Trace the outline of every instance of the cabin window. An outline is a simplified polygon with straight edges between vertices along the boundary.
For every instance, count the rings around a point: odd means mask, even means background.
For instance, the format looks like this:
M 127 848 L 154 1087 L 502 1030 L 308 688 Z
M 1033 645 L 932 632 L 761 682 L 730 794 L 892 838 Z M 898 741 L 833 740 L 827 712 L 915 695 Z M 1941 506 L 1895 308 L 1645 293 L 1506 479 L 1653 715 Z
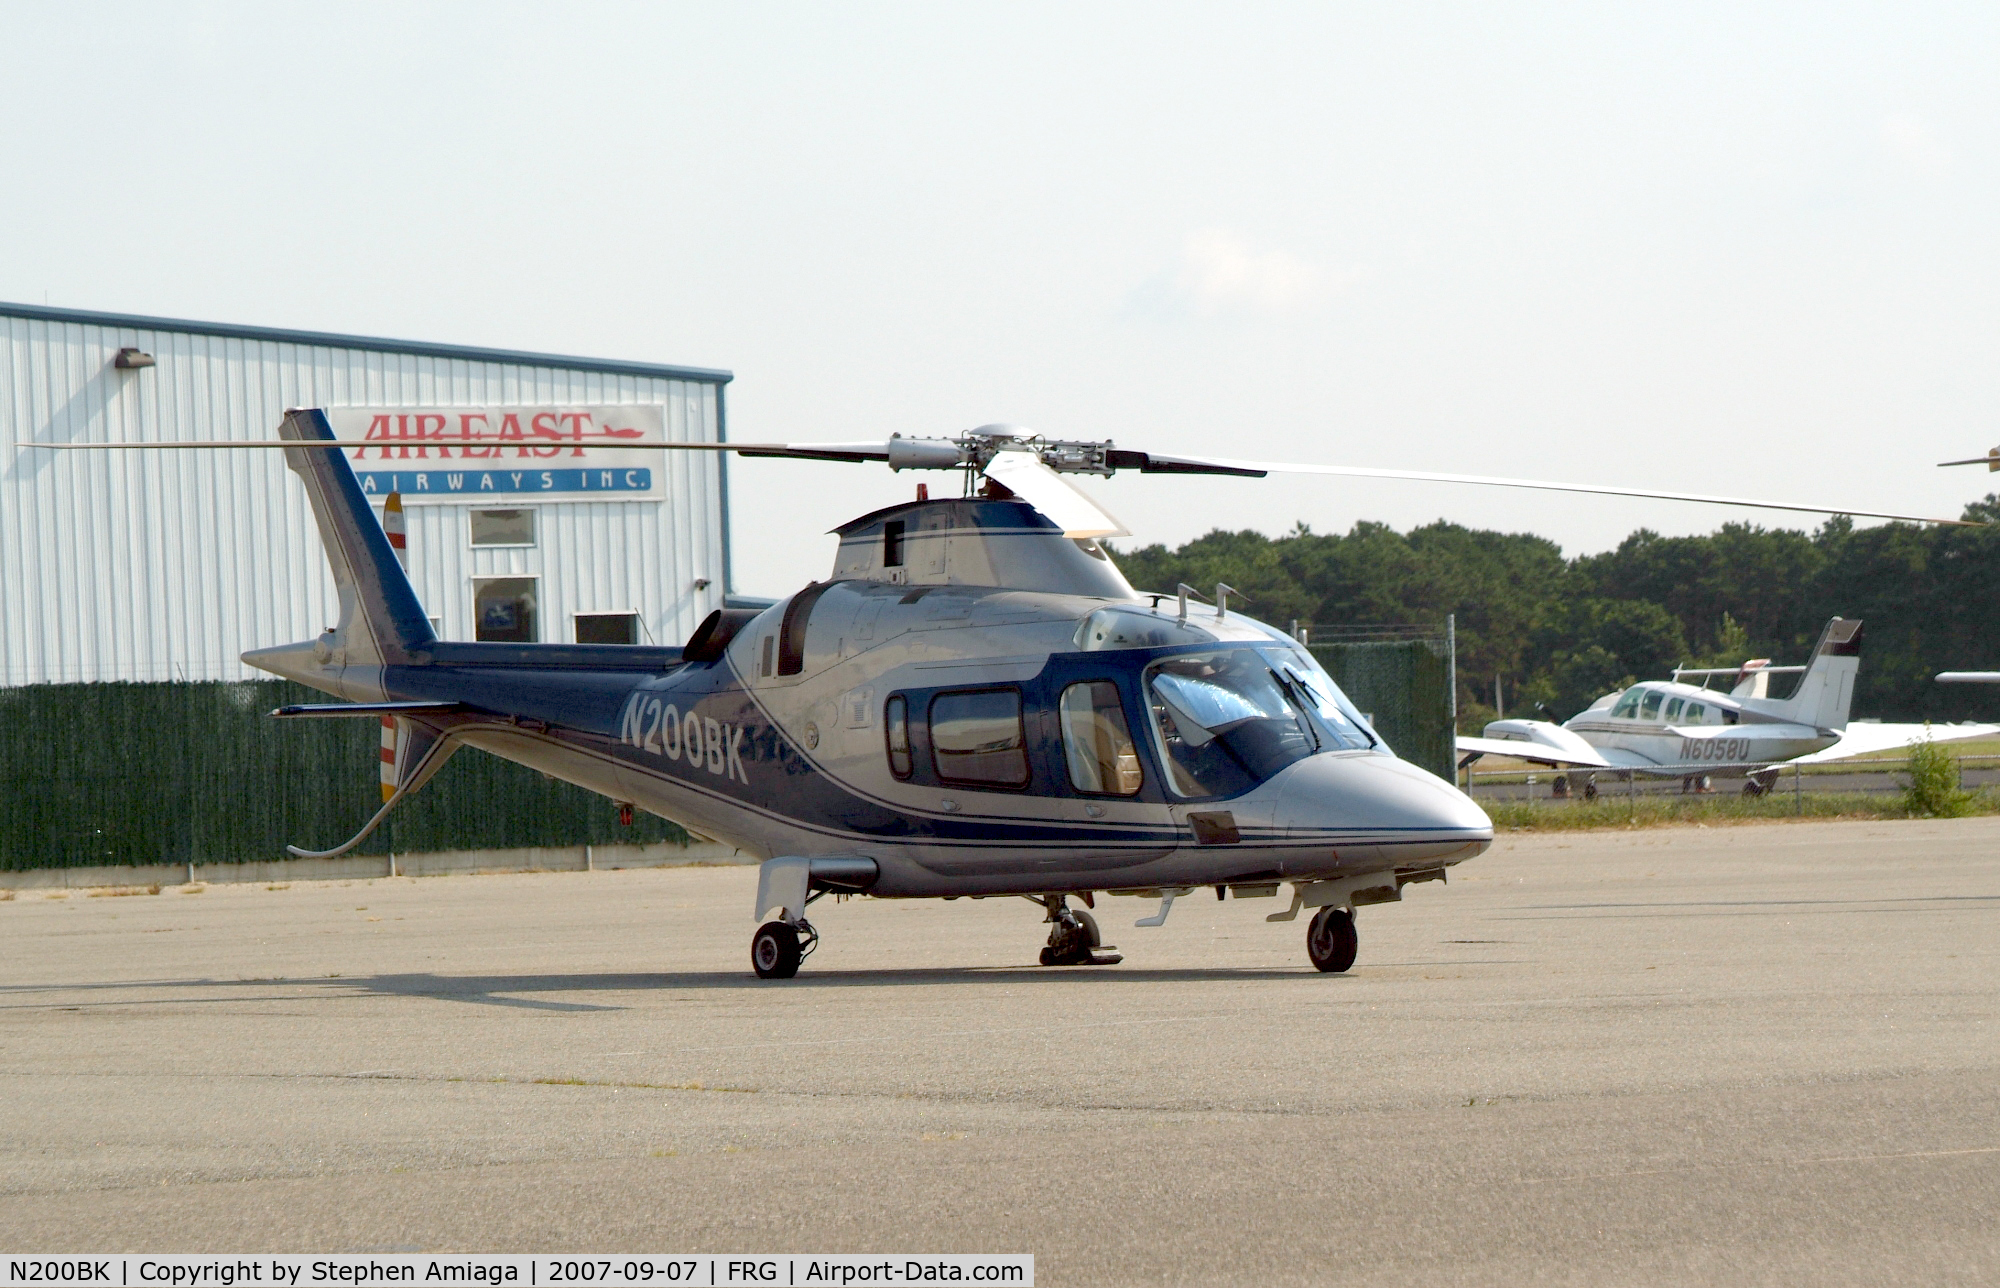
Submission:
M 1020 693 L 1012 688 L 940 693 L 930 705 L 930 735 L 937 772 L 944 781 L 1010 788 L 1025 787 L 1029 781 Z
M 1684 719 L 1687 724 L 1695 724 L 1706 723 L 1706 710 L 1704 704 L 1698 703 L 1690 703 L 1686 709 Z
M 1142 786 L 1142 775 L 1136 747 L 1131 737 L 1117 686 L 1108 680 L 1072 684 L 1063 691 L 1059 704 L 1063 741 L 1071 784 L 1077 791 L 1092 794 L 1124 796 L 1136 795 Z
M 886 521 L 883 530 L 883 566 L 886 568 L 902 566 L 904 537 L 907 522 L 900 520 Z
M 536 511 L 528 508 L 509 508 L 505 509 L 472 509 L 468 511 L 470 544 L 476 547 L 494 546 L 531 547 L 536 544 Z
M 475 639 L 484 642 L 532 643 L 538 642 L 536 578 L 529 577 L 474 578 Z
M 1612 718 L 1621 719 L 1631 719 L 1637 717 L 1640 696 L 1640 692 L 1636 689 L 1629 689 L 1619 700 L 1611 713 Z
M 907 780 L 912 774 L 912 765 L 908 726 L 907 701 L 901 694 L 889 698 L 885 706 L 885 736 L 888 761 L 892 773 L 898 780 Z
M 1658 719 L 1661 706 L 1664 696 L 1660 691 L 1655 690 L 1646 692 L 1642 700 L 1640 718 L 1649 721 Z
M 761 641 L 760 677 L 768 678 L 773 674 L 775 637 L 766 634 Z
M 1664 718 L 1669 721 L 1675 720 L 1680 714 L 1684 705 L 1684 699 L 1676 697 L 1667 702 L 1664 714 Z

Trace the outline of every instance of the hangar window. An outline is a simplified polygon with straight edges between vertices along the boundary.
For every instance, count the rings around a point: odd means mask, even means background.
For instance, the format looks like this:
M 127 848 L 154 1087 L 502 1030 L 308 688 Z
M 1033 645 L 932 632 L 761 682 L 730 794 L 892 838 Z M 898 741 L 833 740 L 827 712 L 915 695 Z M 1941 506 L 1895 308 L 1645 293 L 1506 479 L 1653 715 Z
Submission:
M 581 613 L 574 615 L 575 641 L 580 644 L 604 644 L 635 645 L 639 643 L 639 615 L 635 612 Z
M 537 579 L 532 577 L 474 578 L 475 639 L 486 642 L 532 643 L 538 640 L 537 615 Z
M 532 547 L 536 542 L 536 510 L 524 508 L 474 509 L 468 511 L 471 546 Z
M 1137 749 L 1131 737 L 1116 684 L 1105 680 L 1072 684 L 1063 691 L 1059 705 L 1064 748 L 1072 787 L 1082 793 L 1129 796 L 1140 791 L 1142 776 Z
M 1029 781 L 1020 693 L 1014 689 L 943 692 L 933 699 L 930 708 L 930 733 L 938 776 L 945 781 L 1009 788 L 1025 787 Z
M 1664 694 L 1656 690 L 1645 692 L 1641 705 L 1640 718 L 1649 721 L 1658 719 Z

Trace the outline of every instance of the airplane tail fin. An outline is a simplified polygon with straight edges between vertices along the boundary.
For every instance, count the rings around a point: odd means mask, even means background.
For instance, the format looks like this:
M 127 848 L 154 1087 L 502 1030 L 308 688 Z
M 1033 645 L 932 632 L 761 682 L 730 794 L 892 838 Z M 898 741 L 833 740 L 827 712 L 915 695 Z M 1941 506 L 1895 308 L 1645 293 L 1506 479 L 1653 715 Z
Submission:
M 361 700 L 369 695 L 365 684 L 356 692 L 346 692 L 353 684 L 325 683 L 351 668 L 363 673 L 383 665 L 410 662 L 415 653 L 435 643 L 434 633 L 382 524 L 378 522 L 353 470 L 340 449 L 285 449 L 287 463 L 304 483 L 336 585 L 339 603 L 338 623 L 311 643 L 256 650 L 244 654 L 245 662 Z M 333 441 L 336 436 L 322 411 L 305 409 L 289 411 L 278 429 L 280 438 L 303 441 Z
M 1859 664 L 1863 622 L 1834 617 L 1826 625 L 1794 693 L 1783 701 L 1770 704 L 1773 714 L 1819 728 L 1844 729 L 1848 723 Z

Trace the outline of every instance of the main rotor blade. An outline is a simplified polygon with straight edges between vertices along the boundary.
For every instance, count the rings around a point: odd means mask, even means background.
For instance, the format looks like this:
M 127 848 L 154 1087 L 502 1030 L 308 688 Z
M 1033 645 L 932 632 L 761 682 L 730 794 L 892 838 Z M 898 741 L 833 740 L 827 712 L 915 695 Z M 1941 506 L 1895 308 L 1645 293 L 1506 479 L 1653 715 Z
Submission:
M 16 447 L 55 450 L 142 450 L 206 448 L 249 449 L 300 447 L 330 449 L 373 448 L 385 451 L 436 448 L 446 450 L 474 446 L 493 451 L 524 447 L 555 448 L 563 451 L 596 449 L 731 452 L 747 457 L 785 458 L 847 462 L 882 461 L 895 470 L 956 468 L 963 463 L 963 451 L 950 440 L 894 438 L 885 441 L 836 443 L 792 443 L 633 441 L 604 442 L 546 438 L 526 438 L 518 440 L 392 439 L 348 440 L 207 440 L 88 442 L 61 443 L 20 441 Z
M 1094 501 L 1049 468 L 1032 451 L 997 451 L 983 472 L 985 476 L 1007 488 L 1061 527 L 1066 537 L 1088 538 L 1130 535 L 1129 530 Z
M 1463 484 L 1643 498 L 1832 515 L 1844 515 L 1953 526 L 1987 526 L 1979 522 L 1841 507 L 1610 486 L 1514 478 L 1329 465 L 1259 462 L 1220 458 L 1178 458 L 1191 463 L 1225 467 L 1244 472 L 1296 473 Z

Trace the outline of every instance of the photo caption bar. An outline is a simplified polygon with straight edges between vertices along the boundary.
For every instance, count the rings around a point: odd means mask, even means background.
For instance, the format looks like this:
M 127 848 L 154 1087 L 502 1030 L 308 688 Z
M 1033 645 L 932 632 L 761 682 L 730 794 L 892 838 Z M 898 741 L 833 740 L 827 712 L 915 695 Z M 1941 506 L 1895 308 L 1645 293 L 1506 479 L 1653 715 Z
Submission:
M 984 1284 L 1033 1287 L 1033 1254 L 619 1254 L 508 1255 L 383 1253 L 379 1254 L 49 1255 L 0 1255 L 0 1286 L 109 1285 L 113 1288 L 300 1288 L 307 1285 L 524 1285 L 528 1288 L 577 1288 L 584 1285 L 698 1285 L 702 1288 L 749 1288 L 902 1284 Z

